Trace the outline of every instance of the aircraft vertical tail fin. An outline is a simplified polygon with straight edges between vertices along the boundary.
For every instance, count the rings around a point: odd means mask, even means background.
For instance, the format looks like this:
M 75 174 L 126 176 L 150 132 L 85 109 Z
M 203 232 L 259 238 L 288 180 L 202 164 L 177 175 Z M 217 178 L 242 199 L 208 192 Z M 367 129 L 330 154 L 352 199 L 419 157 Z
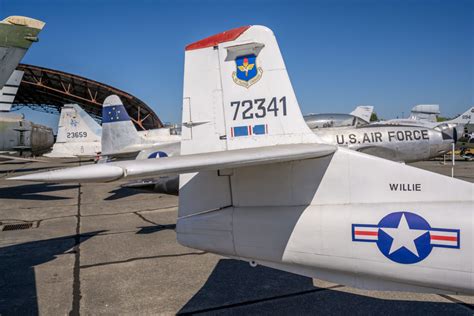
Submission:
M 23 71 L 15 70 L 10 77 L 4 86 L 0 90 L 0 111 L 10 111 L 15 98 L 19 88 L 24 73 Z
M 310 143 L 317 149 L 317 137 L 309 128 L 305 122 L 296 97 L 277 41 L 272 31 L 265 26 L 245 26 L 214 35 L 189 45 L 185 49 L 181 151 L 181 155 L 256 149 L 260 148 L 262 153 L 271 146 Z M 180 206 L 178 215 L 183 216 L 202 211 L 222 208 L 232 204 L 231 191 L 229 178 L 212 171 L 204 171 L 197 174 L 185 174 L 180 176 Z M 203 186 L 209 192 L 213 192 L 212 196 L 201 194 Z
M 116 95 L 111 95 L 106 98 L 103 104 L 102 117 L 102 154 L 107 155 L 121 153 L 129 146 L 131 145 L 140 143 L 141 139 L 120 98 Z
M 70 143 L 77 142 L 100 141 L 101 133 L 101 126 L 86 112 L 77 104 L 67 104 L 62 108 L 58 127 L 57 142 Z
M 412 119 L 419 120 L 423 120 L 431 122 L 437 122 L 437 117 L 440 113 L 439 106 L 438 104 L 420 104 L 415 106 L 414 106 L 411 111 L 410 118 Z
M 443 123 L 449 123 L 466 124 L 473 123 L 474 121 L 474 107 L 471 107 L 465 112 L 452 120 Z
M 51 152 L 51 153 L 44 155 L 50 157 L 73 157 L 85 155 L 94 155 L 100 152 L 101 132 L 101 126 L 86 112 L 77 104 L 67 104 L 62 107 L 58 127 L 58 131 L 55 143 Z M 96 148 L 94 153 L 86 153 L 89 147 Z M 84 145 L 86 143 L 90 144 L 86 149 Z M 82 146 L 76 145 L 80 142 Z
M 245 26 L 215 35 L 186 46 L 185 59 L 183 109 L 182 154 L 217 151 L 303 142 L 316 137 L 305 124 L 276 39 L 272 31 L 264 26 Z
M 5 84 L 33 42 L 38 42 L 38 35 L 44 26 L 44 22 L 30 18 L 21 16 L 10 16 L 1 21 L 0 22 L 0 47 L 3 47 L 0 51 L 0 60 L 2 61 L 2 65 L 0 68 L 0 89 Z
M 370 122 L 370 119 L 373 112 L 374 107 L 372 106 L 357 106 L 350 114 L 354 116 L 358 117 L 367 122 Z

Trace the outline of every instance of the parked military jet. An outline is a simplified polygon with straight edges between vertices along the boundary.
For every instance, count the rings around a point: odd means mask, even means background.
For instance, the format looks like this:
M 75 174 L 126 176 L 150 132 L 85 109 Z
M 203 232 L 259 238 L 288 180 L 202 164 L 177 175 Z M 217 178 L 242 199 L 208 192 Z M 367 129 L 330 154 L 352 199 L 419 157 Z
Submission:
M 346 147 L 350 149 L 398 162 L 413 162 L 433 158 L 448 152 L 452 149 L 452 144 L 455 140 L 452 134 L 452 129 L 435 129 L 409 125 L 387 124 L 369 123 L 373 107 L 366 106 L 357 108 L 350 114 L 326 114 L 308 115 L 304 117 L 307 124 L 324 143 Z M 421 105 L 413 108 L 412 113 L 413 121 L 416 113 L 420 113 L 427 105 L 422 108 Z M 360 112 L 366 115 L 356 115 Z M 424 111 L 435 109 L 428 108 Z
M 412 162 L 434 158 L 446 153 L 452 150 L 452 145 L 455 140 L 452 135 L 441 130 L 414 126 L 393 126 L 377 124 L 372 124 L 359 127 L 333 128 L 313 130 L 317 136 L 321 138 L 324 143 L 336 145 L 390 160 L 401 162 Z
M 157 158 L 174 154 L 177 148 L 179 151 L 179 142 L 182 136 L 173 133 L 173 129 L 169 127 L 142 131 L 137 131 L 119 97 L 115 95 L 108 96 L 103 104 L 102 127 L 102 155 L 110 157 L 133 157 L 137 159 Z M 164 148 L 168 148 L 166 152 L 163 151 Z
M 103 150 L 103 158 L 99 162 L 128 158 L 132 158 L 140 160 L 145 159 L 157 159 L 179 155 L 180 151 L 180 143 L 181 137 L 174 128 L 170 127 L 163 128 L 144 131 L 137 131 L 119 97 L 115 95 L 111 95 L 104 101 L 102 118 L 103 122 L 102 138 Z M 179 178 L 177 173 L 174 174 L 164 175 L 136 180 L 122 185 L 124 187 L 148 190 L 159 193 L 178 195 L 179 185 Z
M 395 119 L 384 121 L 379 122 L 375 124 L 392 125 L 413 126 L 417 126 L 431 128 L 437 128 L 446 130 L 447 128 L 451 128 L 455 127 L 454 131 L 459 134 L 464 125 L 474 122 L 474 107 L 471 107 L 465 112 L 454 119 L 440 122 L 412 117 L 405 119 Z M 460 131 L 456 131 L 459 129 Z
M 185 53 L 181 155 L 156 159 L 122 161 L 77 167 L 10 178 L 25 181 L 70 182 L 103 182 L 180 173 L 180 192 L 176 236 L 182 245 L 250 262 L 253 267 L 258 264 L 307 276 L 366 289 L 416 291 L 440 293 L 474 293 L 474 219 L 472 215 L 474 204 L 474 184 L 324 143 L 305 124 L 276 40 L 271 30 L 262 26 L 246 26 L 215 35 L 187 46 Z
M 407 118 L 399 118 L 383 121 L 390 124 L 407 124 L 411 125 L 416 122 L 420 121 L 421 123 L 426 122 L 436 123 L 438 116 L 440 113 L 439 104 L 420 104 L 414 106 L 411 110 L 410 116 Z
M 179 151 L 179 144 L 180 136 L 173 133 L 173 129 L 169 127 L 144 131 L 137 131 L 118 96 L 114 95 L 109 97 L 104 101 L 102 121 L 103 125 L 101 126 L 77 104 L 69 104 L 62 107 L 58 128 L 57 140 L 51 153 L 47 154 L 48 157 L 97 157 L 100 153 L 105 159 L 131 157 L 138 159 L 154 158 L 164 155 L 166 148 L 166 155 L 171 155 Z M 110 99 L 114 102 L 115 106 L 110 107 Z

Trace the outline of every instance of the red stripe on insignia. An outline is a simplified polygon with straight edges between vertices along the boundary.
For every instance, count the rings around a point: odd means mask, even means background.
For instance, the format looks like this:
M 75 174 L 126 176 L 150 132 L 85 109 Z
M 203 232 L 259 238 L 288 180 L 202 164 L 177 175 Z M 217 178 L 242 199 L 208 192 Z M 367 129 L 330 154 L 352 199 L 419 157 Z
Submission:
M 231 128 L 231 137 L 234 137 L 234 128 Z
M 252 130 L 251 126 L 248 126 L 249 135 L 252 135 Z
M 217 34 L 211 36 L 193 43 L 186 46 L 185 49 L 186 51 L 216 46 L 220 43 L 232 41 L 238 38 L 241 34 L 247 30 L 251 26 L 244 26 L 237 28 L 233 29 Z
M 373 236 L 378 236 L 378 232 L 366 231 L 355 231 L 355 235 Z
M 457 241 L 457 237 L 449 236 L 442 236 L 436 235 L 432 235 L 430 236 L 431 240 L 435 240 L 450 241 Z

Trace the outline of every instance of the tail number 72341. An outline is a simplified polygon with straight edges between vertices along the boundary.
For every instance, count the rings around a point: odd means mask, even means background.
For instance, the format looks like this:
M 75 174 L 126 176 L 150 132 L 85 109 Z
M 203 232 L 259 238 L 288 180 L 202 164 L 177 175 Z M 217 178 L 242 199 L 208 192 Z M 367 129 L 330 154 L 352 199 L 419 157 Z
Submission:
M 230 104 L 234 111 L 233 120 L 241 119 L 246 120 L 246 119 L 263 118 L 267 116 L 272 114 L 276 117 L 280 115 L 287 116 L 286 97 L 284 96 L 278 100 L 276 96 L 270 99 L 270 100 L 263 98 L 251 100 L 236 101 L 232 101 Z

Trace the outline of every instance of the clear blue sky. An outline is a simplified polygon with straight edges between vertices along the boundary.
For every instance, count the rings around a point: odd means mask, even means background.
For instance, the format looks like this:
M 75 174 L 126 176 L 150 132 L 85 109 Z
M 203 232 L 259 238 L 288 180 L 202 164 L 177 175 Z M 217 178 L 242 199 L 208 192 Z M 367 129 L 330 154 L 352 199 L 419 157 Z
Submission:
M 180 122 L 181 115 L 184 45 L 208 36 L 241 25 L 258 24 L 269 26 L 276 35 L 303 112 L 350 112 L 357 104 L 373 104 L 379 116 L 387 119 L 399 116 L 404 112 L 406 116 L 413 105 L 421 103 L 440 103 L 442 115 L 451 116 L 461 113 L 474 103 L 473 90 L 474 50 L 474 0 L 431 1 L 363 1 L 347 0 L 325 1 L 117 1 L 82 1 L 0 0 L 0 16 L 27 15 L 47 22 L 38 42 L 28 52 L 23 62 L 73 73 L 106 83 L 131 93 L 150 105 L 164 121 Z M 41 117 L 37 113 L 29 117 Z

